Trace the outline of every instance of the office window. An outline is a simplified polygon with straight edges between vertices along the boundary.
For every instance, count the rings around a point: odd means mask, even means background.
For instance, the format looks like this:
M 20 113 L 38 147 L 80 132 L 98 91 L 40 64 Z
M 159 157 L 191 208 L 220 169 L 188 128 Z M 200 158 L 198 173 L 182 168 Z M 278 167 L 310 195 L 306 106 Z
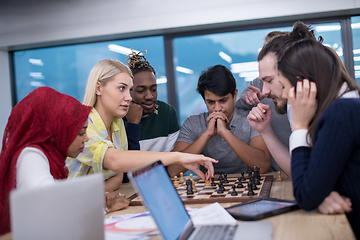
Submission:
M 157 74 L 158 86 L 158 99 L 167 102 L 167 93 L 163 36 L 156 36 L 150 37 L 112 41 L 74 45 L 18 51 L 14 52 L 15 81 L 17 98 L 17 102 L 24 98 L 30 92 L 36 88 L 42 86 L 49 86 L 61 92 L 73 96 L 82 102 L 85 91 L 88 75 L 95 64 L 101 60 L 109 58 L 119 60 L 126 64 L 126 55 L 130 52 L 130 48 L 139 51 L 148 50 L 144 54 L 146 58 L 154 68 Z
M 358 84 L 359 86 L 360 84 L 360 16 L 356 16 L 351 18 L 351 22 L 353 41 L 353 45 L 354 63 L 355 77 Z
M 247 87 L 248 83 L 258 76 L 258 70 L 257 55 L 263 45 L 266 34 L 273 30 L 284 31 L 291 31 L 292 27 L 288 27 L 254 30 L 213 34 L 175 38 L 173 43 L 174 49 L 174 55 L 175 75 L 179 107 L 178 112 L 181 125 L 188 116 L 207 111 L 205 104 L 201 96 L 196 91 L 198 79 L 202 71 L 213 65 L 221 64 L 229 68 L 232 72 L 236 80 L 239 93 Z M 320 24 L 314 24 L 313 27 L 317 36 L 323 36 L 325 45 L 329 46 L 335 49 L 342 59 L 342 53 L 341 29 L 339 21 L 334 23 Z

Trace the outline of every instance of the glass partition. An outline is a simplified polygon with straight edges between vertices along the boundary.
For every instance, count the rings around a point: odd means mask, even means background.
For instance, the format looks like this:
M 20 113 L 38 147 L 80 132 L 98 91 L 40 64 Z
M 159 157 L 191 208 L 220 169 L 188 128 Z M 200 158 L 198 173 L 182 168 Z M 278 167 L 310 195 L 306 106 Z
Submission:
M 354 63 L 355 77 L 358 84 L 359 86 L 360 84 L 360 16 L 356 16 L 351 18 L 351 22 L 353 41 L 353 45 Z
M 150 37 L 93 43 L 72 45 L 19 51 L 14 52 L 15 83 L 17 98 L 17 102 L 24 98 L 30 92 L 36 88 L 42 86 L 49 86 L 61 92 L 73 96 L 82 102 L 85 91 L 88 75 L 95 64 L 101 60 L 109 58 L 119 60 L 126 64 L 126 55 L 131 52 L 130 47 L 138 51 L 147 50 L 145 56 L 157 73 L 158 87 L 158 99 L 167 102 L 167 81 L 165 67 L 164 42 L 162 35 L 161 36 Z
M 183 37 L 175 38 L 173 43 L 174 51 L 175 78 L 176 82 L 179 109 L 178 112 L 181 125 L 187 117 L 191 115 L 207 111 L 205 104 L 200 94 L 196 92 L 197 83 L 202 71 L 213 65 L 221 64 L 229 68 L 232 72 L 236 80 L 239 92 L 246 88 L 249 82 L 258 76 L 258 69 L 257 56 L 264 42 L 264 37 L 271 31 L 277 30 L 280 31 L 291 31 L 292 27 L 288 27 L 263 29 L 224 33 L 211 34 L 196 36 Z M 329 46 L 335 49 L 341 58 L 343 54 L 341 35 L 341 27 L 339 21 L 334 23 L 318 24 L 314 24 L 313 27 L 317 36 L 323 36 L 325 45 Z

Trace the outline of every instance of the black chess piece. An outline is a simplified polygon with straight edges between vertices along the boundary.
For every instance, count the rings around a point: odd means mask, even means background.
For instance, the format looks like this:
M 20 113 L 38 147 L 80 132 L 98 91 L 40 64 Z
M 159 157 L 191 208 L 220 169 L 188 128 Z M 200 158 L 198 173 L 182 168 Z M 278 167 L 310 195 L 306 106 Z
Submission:
M 221 171 L 220 170 L 220 174 L 218 178 L 219 181 L 224 180 L 223 172 Z
M 251 184 L 252 190 L 257 190 L 258 189 L 255 183 L 254 176 L 253 174 L 252 174 L 249 179 L 249 184 L 250 186 Z
M 231 195 L 232 196 L 237 196 L 238 194 L 235 189 L 236 186 L 234 185 L 236 184 L 232 185 L 233 192 L 232 190 Z
M 252 189 L 254 190 L 258 190 L 258 188 L 255 183 L 255 180 L 253 180 L 252 183 Z
M 229 180 L 227 178 L 227 174 L 224 174 L 224 183 L 229 183 Z
M 244 187 L 240 179 L 242 178 L 240 177 L 238 177 L 239 182 L 238 180 L 237 188 L 243 188 Z
M 192 181 L 189 179 L 187 180 L 186 181 L 187 191 L 187 195 L 191 195 L 194 194 L 193 191 Z
M 216 186 L 215 179 L 213 177 L 211 181 L 211 186 Z
M 224 184 L 224 180 L 220 180 L 219 183 L 223 192 L 226 190 L 223 184 Z
M 256 184 L 259 185 L 261 180 L 262 180 L 260 174 L 260 168 L 256 167 L 254 167 L 254 172 L 255 176 Z
M 221 180 L 218 184 L 218 188 L 217 193 L 219 193 L 219 194 L 224 192 L 223 182 Z
M 244 175 L 246 173 L 242 172 L 241 173 L 241 181 L 246 181 L 246 179 Z
M 249 181 L 248 188 L 248 194 L 246 195 L 250 196 L 253 196 L 254 194 L 252 186 L 252 185 Z

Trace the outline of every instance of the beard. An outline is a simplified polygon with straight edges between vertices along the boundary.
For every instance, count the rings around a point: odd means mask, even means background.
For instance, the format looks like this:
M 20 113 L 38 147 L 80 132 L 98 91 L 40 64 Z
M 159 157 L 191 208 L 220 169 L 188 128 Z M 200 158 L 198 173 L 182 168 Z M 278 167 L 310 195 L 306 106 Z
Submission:
M 272 94 L 269 94 L 267 97 L 271 99 L 275 99 L 274 103 L 276 112 L 279 114 L 283 115 L 287 113 L 287 99 L 282 98 Z
M 275 109 L 277 113 L 283 115 L 287 113 L 287 101 L 284 99 L 283 99 L 279 102 L 275 101 L 274 103 L 275 105 Z

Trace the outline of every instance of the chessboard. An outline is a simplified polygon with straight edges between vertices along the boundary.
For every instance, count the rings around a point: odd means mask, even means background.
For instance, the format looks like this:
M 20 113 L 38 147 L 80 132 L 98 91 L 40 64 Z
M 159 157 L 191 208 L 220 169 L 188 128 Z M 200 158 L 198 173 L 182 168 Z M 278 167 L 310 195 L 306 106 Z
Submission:
M 241 181 L 243 188 L 237 188 L 239 181 L 239 177 L 233 177 L 234 173 L 229 177 L 227 177 L 228 183 L 223 183 L 224 190 L 222 193 L 218 193 L 219 176 L 215 176 L 214 183 L 215 181 L 216 186 L 211 186 L 205 187 L 205 181 L 201 179 L 195 180 L 195 188 L 198 190 L 192 194 L 188 195 L 187 192 L 185 183 L 180 183 L 178 187 L 175 188 L 179 196 L 184 204 L 198 204 L 219 202 L 220 203 L 246 202 L 260 198 L 269 197 L 270 192 L 273 179 L 273 175 L 261 175 L 260 183 L 257 186 L 258 190 L 253 190 L 253 195 L 249 196 L 248 193 L 249 191 L 248 186 L 249 180 L 249 176 L 244 177 Z M 127 199 L 131 200 L 130 205 L 135 206 L 142 205 L 142 201 L 141 196 L 134 194 Z M 235 185 L 236 196 L 232 196 L 233 189 L 232 185 Z M 171 180 L 174 182 L 174 179 Z

